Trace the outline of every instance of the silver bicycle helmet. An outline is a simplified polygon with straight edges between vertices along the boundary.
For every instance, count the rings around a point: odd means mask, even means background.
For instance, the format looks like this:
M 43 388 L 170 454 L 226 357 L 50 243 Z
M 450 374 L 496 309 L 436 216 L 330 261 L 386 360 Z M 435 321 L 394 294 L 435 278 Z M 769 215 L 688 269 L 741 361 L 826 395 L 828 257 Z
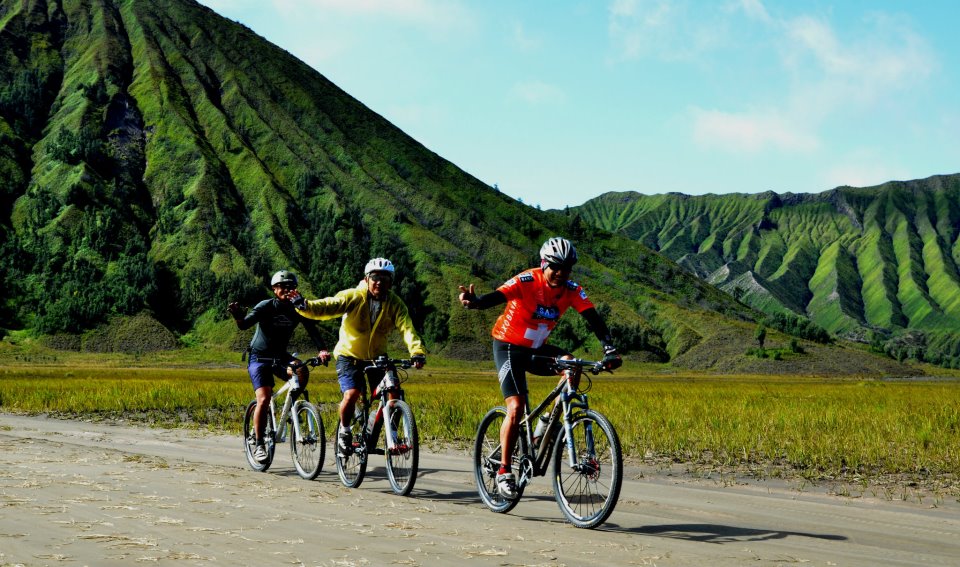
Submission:
M 577 253 L 573 245 L 566 239 L 559 237 L 554 237 L 547 240 L 542 246 L 540 250 L 540 255 L 542 262 L 559 265 L 569 268 L 576 264 L 578 258 Z
M 271 286 L 282 285 L 287 285 L 298 286 L 298 278 L 294 273 L 286 270 L 279 270 L 271 277 Z
M 364 269 L 364 274 L 368 275 L 373 272 L 380 271 L 387 272 L 394 276 L 395 268 L 391 261 L 385 258 L 372 258 L 366 265 Z

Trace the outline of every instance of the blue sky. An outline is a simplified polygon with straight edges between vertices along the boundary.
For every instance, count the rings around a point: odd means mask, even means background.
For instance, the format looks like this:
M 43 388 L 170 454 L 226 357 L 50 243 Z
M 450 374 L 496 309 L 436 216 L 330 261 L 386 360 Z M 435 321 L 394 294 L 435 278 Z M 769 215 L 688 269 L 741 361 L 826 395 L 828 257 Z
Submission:
M 960 172 L 960 3 L 953 0 L 896 1 L 632 0 L 200 0 L 204 4 L 289 51 L 421 143 L 484 182 L 528 204 L 548 208 L 576 205 L 605 192 L 630 190 L 651 194 L 674 191 L 690 194 L 775 191 L 813 194 L 841 185 L 862 186 Z

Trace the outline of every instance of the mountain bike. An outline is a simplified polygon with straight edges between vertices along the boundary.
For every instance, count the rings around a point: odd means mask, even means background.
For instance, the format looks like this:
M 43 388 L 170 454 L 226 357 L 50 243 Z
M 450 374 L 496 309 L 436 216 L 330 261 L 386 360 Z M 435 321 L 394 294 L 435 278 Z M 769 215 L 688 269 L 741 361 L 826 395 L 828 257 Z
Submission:
M 595 375 L 604 370 L 601 362 L 547 357 L 535 357 L 549 359 L 558 371 L 564 375 L 556 387 L 531 412 L 528 398 L 516 443 L 512 450 L 511 466 L 517 475 L 518 498 L 512 500 L 503 498 L 497 490 L 496 477 L 501 464 L 500 429 L 506 417 L 506 407 L 494 407 L 480 421 L 474 447 L 474 465 L 475 477 L 481 499 L 490 510 L 499 513 L 509 512 L 517 505 L 525 487 L 537 476 L 544 476 L 552 462 L 555 498 L 566 519 L 576 527 L 593 528 L 604 522 L 612 513 L 620 493 L 623 473 L 623 461 L 621 445 L 614 427 L 605 416 L 589 408 L 587 394 L 593 384 L 588 376 L 585 389 L 579 381 L 584 369 Z M 538 420 L 545 422 L 542 437 L 536 440 L 530 424 Z M 560 403 L 550 406 L 559 397 Z
M 392 359 L 381 355 L 364 368 L 365 373 L 377 370 L 384 370 L 384 376 L 369 398 L 377 402 L 372 412 L 365 392 L 357 404 L 354 416 L 350 424 L 352 435 L 352 448 L 345 457 L 337 455 L 336 461 L 339 478 L 344 485 L 351 488 L 357 488 L 365 478 L 369 454 L 385 454 L 388 477 L 393 492 L 402 496 L 408 495 L 414 486 L 418 472 L 419 456 L 418 430 L 412 410 L 406 401 L 401 384 L 407 377 L 405 370 L 414 365 L 410 359 Z M 384 449 L 372 449 L 383 429 Z
M 264 433 L 264 443 L 268 458 L 261 463 L 253 457 L 256 446 L 256 433 L 254 425 L 254 413 L 257 405 L 256 400 L 251 401 L 246 408 L 243 424 L 245 455 L 250 466 L 254 471 L 265 472 L 271 466 L 277 444 L 284 442 L 289 434 L 291 456 L 298 474 L 304 479 L 313 480 L 319 473 L 324 462 L 326 444 L 323 424 L 318 409 L 309 401 L 307 389 L 301 389 L 296 371 L 303 366 L 317 366 L 321 361 L 316 357 L 301 361 L 294 361 L 287 365 L 292 371 L 291 376 L 282 387 L 275 391 L 269 401 L 269 408 Z M 283 397 L 283 404 L 279 415 L 276 411 L 277 401 Z

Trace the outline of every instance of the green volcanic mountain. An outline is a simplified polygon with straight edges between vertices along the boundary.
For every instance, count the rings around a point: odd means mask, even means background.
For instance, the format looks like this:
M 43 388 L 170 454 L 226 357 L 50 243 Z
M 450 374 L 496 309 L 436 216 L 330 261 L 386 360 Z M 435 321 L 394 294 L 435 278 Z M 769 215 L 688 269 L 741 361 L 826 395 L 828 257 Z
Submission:
M 485 355 L 490 317 L 457 309 L 456 284 L 473 282 L 487 290 L 534 262 L 541 240 L 559 233 L 576 238 L 585 259 L 578 272 L 594 297 L 616 316 L 617 331 L 633 345 L 667 353 L 679 327 L 665 315 L 683 298 L 690 309 L 710 308 L 747 321 L 754 315 L 724 294 L 689 277 L 666 260 L 624 238 L 575 226 L 569 217 L 531 209 L 476 180 L 409 137 L 298 60 L 242 27 L 191 1 L 3 0 L 0 4 L 0 233 L 4 283 L 3 316 L 8 328 L 27 327 L 46 334 L 79 333 L 118 316 L 149 312 L 167 328 L 181 334 L 223 322 L 223 306 L 233 297 L 252 302 L 264 296 L 264 279 L 277 268 L 292 268 L 303 276 L 307 294 L 329 294 L 358 282 L 362 265 L 372 255 L 390 256 L 401 270 L 398 285 L 435 350 L 479 343 Z M 575 338 L 579 330 L 571 323 L 565 334 Z
M 819 194 L 704 195 L 695 197 L 677 194 L 648 196 L 630 192 L 605 194 L 574 210 L 586 223 L 625 235 L 673 259 L 684 268 L 756 308 L 768 313 L 786 312 L 805 316 L 832 333 L 855 338 L 899 336 L 910 330 L 925 334 L 940 351 L 955 357 L 960 316 L 960 174 L 865 188 L 842 187 Z
M 357 284 L 362 266 L 370 256 L 388 256 L 398 265 L 397 291 L 406 299 L 431 351 L 456 356 L 489 358 L 489 329 L 496 312 L 463 311 L 456 299 L 456 284 L 476 283 L 485 292 L 536 261 L 539 244 L 548 236 L 563 235 L 575 240 L 582 258 L 575 275 L 606 315 L 623 349 L 702 368 L 739 368 L 759 314 L 628 235 L 587 225 L 579 216 L 530 208 L 486 185 L 430 151 L 300 61 L 246 29 L 189 0 L 0 0 L 0 326 L 90 349 L 149 349 L 147 337 L 164 335 L 163 344 L 242 344 L 223 307 L 235 298 L 249 305 L 266 296 L 268 275 L 281 267 L 299 272 L 307 296 L 327 295 Z M 592 346 L 579 318 L 567 317 L 552 340 L 570 348 Z M 818 356 L 815 346 L 804 359 L 813 367 L 834 356 Z

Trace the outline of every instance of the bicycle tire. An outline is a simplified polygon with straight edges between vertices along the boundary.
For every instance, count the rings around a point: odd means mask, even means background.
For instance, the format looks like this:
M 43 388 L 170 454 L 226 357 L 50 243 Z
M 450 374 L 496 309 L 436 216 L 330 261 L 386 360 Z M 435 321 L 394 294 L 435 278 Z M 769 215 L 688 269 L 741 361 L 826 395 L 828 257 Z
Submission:
M 266 461 L 261 463 L 255 459 L 253 454 L 256 446 L 256 434 L 253 417 L 257 405 L 256 401 L 251 401 L 246 408 L 243 423 L 243 436 L 245 455 L 250 468 L 258 472 L 264 472 L 268 470 L 272 463 L 275 449 L 275 445 L 273 440 L 270 435 L 265 435 L 264 442 L 268 457 Z M 274 429 L 270 427 L 266 427 L 265 432 Z
M 597 411 L 589 410 L 573 418 L 571 430 L 578 468 L 570 468 L 568 460 L 568 449 L 563 429 L 559 430 L 553 456 L 553 485 L 557 502 L 566 519 L 575 526 L 581 528 L 594 528 L 607 520 L 613 511 L 619 497 L 623 475 L 623 461 L 621 445 L 616 431 L 608 419 Z M 593 434 L 593 450 L 587 449 L 587 430 Z
M 355 415 L 350 424 L 352 436 L 352 448 L 346 457 L 341 456 L 337 450 L 336 459 L 338 475 L 343 485 L 349 488 L 355 488 L 359 487 L 365 476 L 368 458 L 367 446 L 365 440 L 364 427 L 366 420 L 366 411 Z M 339 425 L 337 433 L 339 436 Z
M 386 465 L 389 481 L 394 493 L 401 496 L 406 496 L 411 492 L 417 479 L 419 459 L 419 446 L 418 431 L 413 412 L 409 405 L 404 400 L 394 400 L 391 417 L 396 438 L 394 449 L 390 449 L 385 438 L 384 445 L 386 456 Z M 386 428 L 384 427 L 384 437 L 386 437 Z
M 325 441 L 324 427 L 317 408 L 310 402 L 301 400 L 296 403 L 293 413 L 293 419 L 297 420 L 298 427 L 294 427 L 292 423 L 290 425 L 289 436 L 291 455 L 292 460 L 299 475 L 306 480 L 314 480 L 322 469 L 325 456 Z
M 492 511 L 496 513 L 506 513 L 513 509 L 519 501 L 524 488 L 518 485 L 518 493 L 517 498 L 512 500 L 503 498 L 497 489 L 496 478 L 501 463 L 500 456 L 500 432 L 502 424 L 506 417 L 506 407 L 498 406 L 488 411 L 481 421 L 478 427 L 474 447 L 474 471 L 479 495 L 484 504 Z M 519 470 L 519 442 L 514 447 L 512 462 L 513 470 Z

